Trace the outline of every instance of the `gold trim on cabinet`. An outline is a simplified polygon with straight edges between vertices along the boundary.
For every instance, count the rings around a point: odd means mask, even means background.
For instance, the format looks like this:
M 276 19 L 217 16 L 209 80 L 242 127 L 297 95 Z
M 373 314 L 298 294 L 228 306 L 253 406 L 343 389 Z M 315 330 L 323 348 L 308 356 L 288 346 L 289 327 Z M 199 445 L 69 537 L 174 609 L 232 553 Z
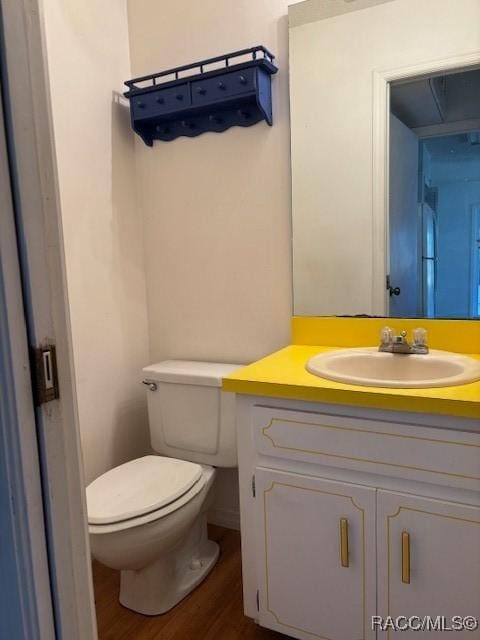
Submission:
M 263 436 L 272 443 L 274 448 L 303 453 L 341 459 L 380 465 L 448 476 L 471 480 L 480 480 L 480 476 L 474 476 L 401 464 L 338 454 L 329 453 L 317 450 L 296 448 L 277 444 L 271 436 L 266 433 L 273 425 L 274 422 L 283 422 L 303 425 L 308 427 L 312 427 L 370 434 L 424 441 L 433 443 L 469 447 L 480 448 L 480 445 L 472 443 L 466 443 L 413 436 L 354 428 L 343 427 L 306 422 L 274 417 L 270 420 L 269 424 L 261 429 Z
M 311 635 L 322 640 L 335 640 L 326 636 L 321 636 L 311 631 L 304 629 L 282 622 L 274 611 L 270 608 L 269 597 L 268 547 L 267 520 L 266 500 L 267 496 L 276 486 L 280 486 L 328 495 L 346 498 L 350 500 L 355 508 L 361 512 L 362 526 L 362 607 L 363 613 L 362 617 L 363 633 L 361 640 L 365 640 L 366 628 L 366 552 L 365 529 L 365 510 L 357 505 L 353 497 L 346 494 L 325 491 L 313 488 L 272 481 L 269 487 L 263 491 L 264 529 L 265 574 L 266 609 L 275 619 L 277 623 L 283 627 Z
M 474 520 L 466 518 L 433 512 L 415 508 L 402 506 L 400 505 L 397 510 L 397 511 L 392 514 L 387 515 L 386 520 L 387 518 L 387 617 L 390 617 L 391 607 L 390 588 L 391 580 L 391 552 L 390 529 L 390 521 L 399 516 L 402 511 L 408 511 L 453 520 L 480 525 L 480 520 Z M 391 632 L 389 627 L 387 630 L 387 640 L 389 640 Z

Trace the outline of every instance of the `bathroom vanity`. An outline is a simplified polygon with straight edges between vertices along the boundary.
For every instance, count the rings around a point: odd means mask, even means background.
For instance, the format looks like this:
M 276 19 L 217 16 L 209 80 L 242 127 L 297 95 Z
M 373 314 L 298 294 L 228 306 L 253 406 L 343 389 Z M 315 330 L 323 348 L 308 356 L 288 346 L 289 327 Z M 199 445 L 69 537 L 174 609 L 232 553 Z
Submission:
M 372 626 L 372 617 L 431 616 L 434 624 L 452 625 L 452 616 L 480 616 L 480 382 L 441 389 L 368 389 L 324 380 L 305 372 L 306 357 L 319 347 L 292 345 L 224 379 L 224 390 L 237 391 L 237 423 L 241 508 L 242 548 L 245 613 L 261 625 L 299 639 L 355 640 L 380 636 L 400 637 L 400 632 Z M 457 631 L 456 638 L 480 638 L 478 631 Z

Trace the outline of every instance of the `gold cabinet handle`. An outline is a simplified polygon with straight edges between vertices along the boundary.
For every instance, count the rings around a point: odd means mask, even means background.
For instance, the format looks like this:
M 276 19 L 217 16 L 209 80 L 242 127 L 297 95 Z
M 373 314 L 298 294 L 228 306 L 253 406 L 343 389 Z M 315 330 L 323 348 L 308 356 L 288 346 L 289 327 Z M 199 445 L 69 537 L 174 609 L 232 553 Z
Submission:
M 410 535 L 407 531 L 403 531 L 401 536 L 402 552 L 402 582 L 406 584 L 410 584 Z
M 349 558 L 348 535 L 348 519 L 344 518 L 340 518 L 340 556 L 341 566 L 348 568 L 349 566 Z

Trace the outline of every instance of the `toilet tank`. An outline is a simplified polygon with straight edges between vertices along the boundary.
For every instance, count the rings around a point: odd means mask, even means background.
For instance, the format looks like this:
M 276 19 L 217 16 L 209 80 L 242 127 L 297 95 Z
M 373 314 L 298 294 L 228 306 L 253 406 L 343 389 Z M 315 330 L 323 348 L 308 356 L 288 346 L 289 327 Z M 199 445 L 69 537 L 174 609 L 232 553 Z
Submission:
M 221 391 L 222 378 L 242 366 L 237 364 L 225 364 L 206 362 L 168 360 L 143 368 L 143 381 L 155 384 L 155 389 L 147 389 L 149 425 L 152 448 L 159 454 L 204 464 L 221 467 L 237 467 L 235 423 L 235 395 Z

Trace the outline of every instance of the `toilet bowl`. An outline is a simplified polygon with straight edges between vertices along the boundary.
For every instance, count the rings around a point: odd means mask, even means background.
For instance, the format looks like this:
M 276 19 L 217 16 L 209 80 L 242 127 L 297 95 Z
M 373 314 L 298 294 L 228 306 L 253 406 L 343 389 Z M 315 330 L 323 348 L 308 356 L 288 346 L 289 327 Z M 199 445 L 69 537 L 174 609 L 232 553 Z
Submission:
M 160 453 L 181 450 L 182 458 L 152 455 L 133 460 L 106 472 L 87 487 L 87 508 L 92 556 L 107 566 L 120 571 L 120 601 L 125 607 L 146 615 L 156 615 L 167 612 L 202 581 L 213 567 L 219 555 L 218 544 L 208 539 L 206 515 L 212 501 L 215 468 L 210 463 L 218 462 L 216 466 L 237 466 L 233 415 L 234 407 L 232 394 L 221 394 L 221 378 L 236 369 L 238 365 L 168 361 L 146 368 L 148 386 L 149 426 L 155 450 Z
M 120 602 L 126 607 L 147 615 L 155 615 L 166 612 L 181 600 L 204 578 L 214 565 L 218 557 L 218 545 L 207 538 L 206 518 L 215 472 L 214 468 L 153 456 L 147 456 L 134 461 L 137 471 L 149 474 L 150 483 L 156 477 L 160 486 L 172 468 L 163 469 L 164 464 L 152 469 L 152 463 L 165 461 L 180 465 L 185 464 L 199 468 L 200 475 L 189 489 L 177 497 L 165 495 L 166 504 L 157 509 L 128 518 L 128 508 L 117 501 L 117 514 L 107 518 L 108 522 L 92 524 L 99 510 L 97 506 L 109 498 L 109 485 L 123 476 L 123 482 L 116 486 L 117 494 L 129 483 L 129 506 L 136 502 L 135 490 L 139 491 L 138 504 L 145 504 L 141 483 L 135 485 L 132 476 L 132 462 L 113 469 L 117 476 L 101 475 L 101 485 L 93 483 L 87 488 L 87 497 L 90 507 L 90 520 L 89 529 L 92 554 L 99 561 L 109 567 L 121 571 L 120 586 Z

